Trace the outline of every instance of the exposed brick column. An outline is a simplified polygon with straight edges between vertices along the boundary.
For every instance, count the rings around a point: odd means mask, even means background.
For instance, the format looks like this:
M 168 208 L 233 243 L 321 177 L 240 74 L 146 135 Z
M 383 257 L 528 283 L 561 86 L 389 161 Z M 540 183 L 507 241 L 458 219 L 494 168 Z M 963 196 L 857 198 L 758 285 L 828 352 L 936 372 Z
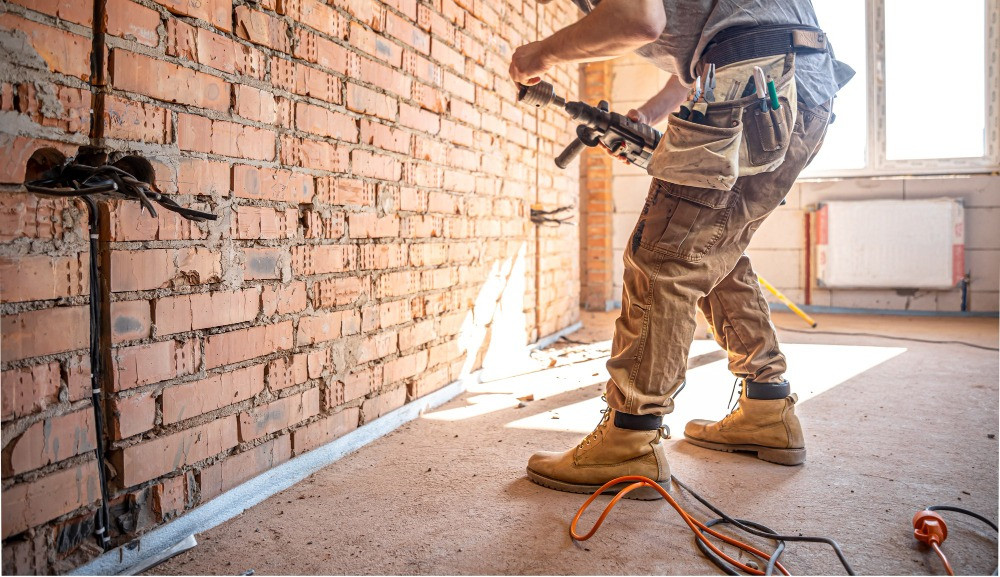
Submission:
M 581 305 L 588 310 L 607 310 L 613 298 L 612 292 L 613 278 L 612 221 L 613 215 L 612 180 L 612 158 L 599 149 L 587 148 L 582 155 L 580 189 L 581 211 Z M 607 62 L 596 62 L 581 66 L 581 99 L 587 102 L 595 102 L 609 97 L 611 90 L 611 65 Z

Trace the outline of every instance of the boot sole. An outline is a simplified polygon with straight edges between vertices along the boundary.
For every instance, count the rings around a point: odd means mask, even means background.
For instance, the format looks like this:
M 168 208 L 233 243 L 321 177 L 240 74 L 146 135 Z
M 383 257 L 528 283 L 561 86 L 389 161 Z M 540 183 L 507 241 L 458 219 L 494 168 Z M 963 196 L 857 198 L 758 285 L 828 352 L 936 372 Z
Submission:
M 529 478 L 537 484 L 552 489 L 567 492 L 585 494 L 593 494 L 603 485 L 577 484 L 564 482 L 540 474 L 527 467 L 526 471 Z M 628 499 L 648 501 L 663 499 L 662 494 L 650 487 L 642 487 L 626 494 L 624 498 Z M 604 494 L 616 494 L 631 483 L 623 482 L 604 491 Z M 669 481 L 665 486 L 663 481 L 656 483 L 669 492 Z
M 690 443 L 704 448 L 726 452 L 749 452 L 756 453 L 757 458 L 765 461 L 788 466 L 800 465 L 806 461 L 806 452 L 805 448 L 795 449 L 780 449 L 755 445 L 735 444 L 723 444 L 706 441 L 685 435 L 685 439 Z

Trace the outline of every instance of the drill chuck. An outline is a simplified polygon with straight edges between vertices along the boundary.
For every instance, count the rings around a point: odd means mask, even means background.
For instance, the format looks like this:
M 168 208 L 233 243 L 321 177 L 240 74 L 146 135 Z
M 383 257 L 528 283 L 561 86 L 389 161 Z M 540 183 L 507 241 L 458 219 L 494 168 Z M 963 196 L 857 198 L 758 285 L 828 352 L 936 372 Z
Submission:
M 518 101 L 537 107 L 542 107 L 554 104 L 560 108 L 564 107 L 566 103 L 565 99 L 555 94 L 553 85 L 543 81 L 531 86 L 519 85 L 518 97 Z

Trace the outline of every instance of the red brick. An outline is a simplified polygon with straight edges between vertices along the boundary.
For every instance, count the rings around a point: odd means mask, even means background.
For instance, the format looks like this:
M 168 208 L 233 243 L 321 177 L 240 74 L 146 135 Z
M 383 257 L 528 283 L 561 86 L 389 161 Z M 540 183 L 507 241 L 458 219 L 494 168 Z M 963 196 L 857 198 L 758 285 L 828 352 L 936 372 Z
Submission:
M 2 328 L 0 332 L 4 361 L 7 362 L 32 357 L 80 349 L 87 347 L 89 338 L 89 318 L 87 306 L 72 306 L 51 308 L 5 315 L 2 319 Z
M 406 299 L 381 303 L 378 305 L 379 319 L 379 328 L 385 328 L 409 322 L 411 321 L 413 317 L 410 306 L 410 301 Z
M 386 16 L 386 32 L 388 36 L 395 38 L 424 54 L 428 54 L 430 47 L 430 36 L 425 32 L 416 27 L 409 21 L 390 12 Z
M 337 311 L 333 312 L 319 312 L 306 316 L 300 317 L 299 322 L 296 342 L 297 346 L 309 345 L 339 338 L 343 334 L 342 327 L 345 317 L 350 312 L 346 311 Z
M 232 0 L 157 0 L 157 2 L 171 12 L 205 20 L 217 28 L 228 31 L 232 30 Z
M 396 237 L 399 233 L 399 218 L 395 215 L 388 215 L 381 217 L 374 213 L 357 213 L 348 215 L 348 227 L 350 238 L 375 238 Z
M 359 21 L 377 30 L 380 30 L 384 19 L 385 8 L 365 0 L 335 0 L 334 4 L 338 7 L 344 9 L 352 15 Z M 353 45 L 358 45 L 355 41 L 353 28 L 361 26 L 355 22 L 351 22 L 352 33 L 351 40 Z
M 4 539 L 100 500 L 100 491 L 95 460 L 92 460 L 28 482 L 13 485 L 3 491 L 2 524 L 2 535 Z
M 234 89 L 235 93 L 235 113 L 245 118 L 265 123 L 274 123 L 277 117 L 276 101 L 273 95 L 255 88 L 244 85 L 235 85 Z
M 20 5 L 35 11 L 89 27 L 92 25 L 93 5 L 91 1 L 69 2 L 62 0 L 12 0 L 12 3 Z
M 111 251 L 110 290 L 114 292 L 145 290 L 181 285 L 210 283 L 219 279 L 221 270 L 220 255 L 204 248 L 194 247 L 179 249 L 148 249 L 133 251 Z
M 122 439 L 153 429 L 156 413 L 156 402 L 151 391 L 146 391 L 127 397 L 118 397 L 112 403 L 112 432 L 115 439 Z
M 111 75 L 111 85 L 116 89 L 139 93 L 161 100 L 206 108 L 221 111 L 228 111 L 230 103 L 230 85 L 222 79 L 139 54 L 116 49 L 111 51 L 110 67 Z
M 298 455 L 328 443 L 356 429 L 358 425 L 360 411 L 358 407 L 352 407 L 295 430 L 291 435 L 293 454 Z
M 345 28 L 340 16 L 333 8 L 315 0 L 298 0 L 291 2 L 286 1 L 279 4 L 279 13 L 285 13 L 297 22 L 310 27 L 318 31 L 333 37 L 343 37 Z M 281 4 L 292 5 L 297 9 L 293 11 L 281 10 Z
M 399 350 L 403 352 L 431 341 L 437 338 L 433 320 L 427 320 L 416 324 L 410 327 L 403 328 L 399 330 Z
M 295 64 L 295 82 L 292 91 L 298 94 L 312 97 L 329 103 L 342 104 L 342 81 L 337 77 L 315 68 L 301 64 Z
M 46 63 L 51 71 L 67 74 L 88 81 L 90 73 L 91 40 L 85 37 L 25 19 L 10 13 L 0 15 L 0 28 L 23 32 L 34 50 Z
M 253 10 L 246 6 L 235 6 L 236 23 L 235 32 L 242 39 L 286 53 L 290 50 L 287 24 L 283 21 L 259 11 Z
M 318 65 L 331 71 L 343 74 L 347 69 L 347 52 L 342 46 L 303 29 L 297 29 L 296 34 L 297 41 L 293 51 L 295 57 Z
M 416 83 L 413 88 L 413 100 L 417 101 L 421 107 L 436 113 L 445 113 L 450 105 L 450 101 L 444 93 L 437 89 L 422 83 Z M 499 128 L 496 132 L 501 135 L 503 133 Z
M 307 139 L 299 139 L 282 134 L 281 141 L 281 163 L 290 166 L 297 166 L 330 172 L 345 172 L 348 164 L 348 150 L 329 142 Z
M 37 238 L 41 238 L 47 234 L 51 237 L 51 232 L 57 224 L 50 221 L 35 218 L 37 209 L 44 207 L 48 209 L 54 206 L 65 206 L 70 201 L 62 200 L 39 199 L 36 195 L 6 193 L 0 197 L 0 238 L 0 240 L 10 240 L 23 235 Z M 46 140 L 0 133 L 0 148 L 6 152 L 0 156 L 0 183 L 22 184 L 25 179 L 25 170 L 27 162 L 36 150 L 47 147 L 56 149 L 68 156 L 75 154 L 75 148 L 67 144 Z
M 437 369 L 424 372 L 416 379 L 407 384 L 407 395 L 409 400 L 420 398 L 449 384 L 451 380 L 448 366 L 443 366 Z
M 167 40 L 166 53 L 172 56 L 176 56 L 193 62 L 197 62 L 197 45 L 198 29 L 191 25 L 179 19 L 171 18 L 167 20 L 166 26 Z
M 299 281 L 286 285 L 264 285 L 261 301 L 264 315 L 269 316 L 276 314 L 283 315 L 303 311 L 307 305 L 306 290 L 304 281 Z
M 230 236 L 235 239 L 247 239 L 251 240 L 266 239 L 280 239 L 295 238 L 298 224 L 298 211 L 294 209 L 277 209 L 265 207 L 249 206 L 234 206 Z
M 308 380 L 308 354 L 297 354 L 290 357 L 283 357 L 273 360 L 267 364 L 267 386 L 273 393 L 294 385 L 303 383 Z
M 268 470 L 273 468 L 290 459 L 291 455 L 291 439 L 289 435 L 284 435 L 243 452 L 229 457 L 203 470 L 200 475 L 201 498 L 203 502 L 235 487 Z
M 253 321 L 260 311 L 260 288 L 251 288 L 246 290 L 203 293 L 160 298 L 155 301 L 154 310 L 158 336 Z
M 213 121 L 207 118 L 185 114 L 178 114 L 178 146 L 183 150 L 211 153 L 234 157 L 261 160 L 273 160 L 276 149 L 276 133 L 266 129 L 224 121 Z M 229 99 L 227 94 L 227 104 Z
M 433 59 L 445 66 L 449 67 L 460 74 L 464 74 L 465 68 L 465 58 L 462 53 L 451 48 L 437 39 L 432 41 L 430 54 Z
M 388 331 L 364 338 L 358 345 L 355 353 L 357 362 L 362 363 L 384 358 L 397 352 L 397 334 L 393 331 Z
M 93 450 L 95 446 L 94 415 L 92 409 L 89 408 L 75 412 L 50 418 L 34 423 L 22 434 L 11 441 L 10 450 L 10 471 L 5 471 L 5 475 L 17 475 Z
M 166 479 L 152 487 L 153 509 L 157 516 L 158 520 L 163 521 L 171 519 L 182 513 L 186 508 L 188 490 L 187 475 L 178 475 Z
M 320 378 L 326 370 L 332 366 L 332 359 L 330 349 L 327 348 L 307 353 L 307 359 L 308 375 L 310 379 Z
M 271 325 L 259 325 L 249 328 L 208 336 L 205 342 L 205 363 L 207 369 L 243 361 L 257 357 L 264 356 L 282 350 L 289 350 L 292 345 L 292 325 L 291 320 Z
M 344 114 L 299 101 L 296 105 L 296 126 L 299 130 L 347 142 L 358 142 L 357 120 Z
M 354 175 L 380 179 L 395 182 L 401 180 L 402 166 L 397 159 L 383 154 L 358 149 L 351 152 L 351 170 Z
M 128 0 L 107 0 L 107 33 L 112 36 L 116 36 L 135 41 L 141 44 L 154 47 L 160 43 L 157 29 L 160 24 L 160 17 L 157 12 Z
M 303 216 L 303 225 L 306 238 L 315 239 L 338 239 L 343 236 L 345 229 L 345 217 L 343 212 L 332 212 L 328 210 L 321 209 L 319 210 L 305 210 Z
M 351 270 L 356 259 L 356 250 L 354 246 L 338 245 L 308 245 L 292 247 L 292 269 L 295 275 L 305 275 L 324 274 Z
M 197 370 L 199 346 L 196 340 L 182 342 L 168 340 L 155 343 L 120 348 L 112 352 L 114 379 L 114 390 L 118 391 L 166 380 L 193 373 Z
M 391 66 L 395 68 L 400 68 L 402 61 L 402 49 L 388 39 L 374 33 L 355 23 L 351 23 L 350 36 L 351 45 L 363 52 L 386 62 Z
M 60 368 L 58 363 L 52 362 L 26 367 L 3 371 L 0 379 L 3 383 L 0 392 L 2 400 L 2 420 L 6 421 L 12 418 L 22 417 L 42 410 L 58 402 L 60 383 Z
M 33 255 L 14 258 L 0 257 L 0 302 L 16 302 L 51 299 L 89 294 L 89 257 L 85 252 L 74 256 L 51 256 Z
M 285 170 L 266 168 L 260 168 L 243 165 L 234 165 L 233 170 L 233 192 L 235 196 L 256 199 L 276 200 L 294 203 L 303 203 L 310 202 L 314 193 L 313 180 L 309 175 Z
M 399 123 L 404 126 L 432 134 L 436 134 L 440 131 L 441 125 L 439 115 L 405 104 L 400 104 L 399 111 Z
M 159 437 L 121 449 L 113 455 L 113 462 L 120 476 L 120 484 L 124 487 L 132 487 L 231 449 L 237 445 L 237 415 L 231 415 L 176 433 Z
M 69 398 L 71 402 L 92 398 L 92 373 L 91 373 L 89 352 L 86 354 L 71 357 L 63 362 L 64 370 L 66 377 L 66 382 L 69 393 Z
M 162 406 L 163 424 L 167 425 L 207 413 L 255 397 L 264 390 L 264 365 L 260 364 L 216 375 L 196 381 L 171 386 L 164 389 L 162 396 Z
M 398 244 L 380 244 L 376 245 L 362 245 L 360 248 L 358 268 L 365 270 L 373 269 L 380 270 L 399 268 L 405 265 L 407 260 L 405 246 Z
M 372 206 L 374 202 L 374 185 L 360 180 L 328 177 L 317 179 L 317 196 L 323 202 L 335 205 L 351 205 Z
M 280 279 L 288 252 L 287 248 L 281 247 L 277 248 L 250 248 L 244 249 L 243 270 L 245 280 Z
M 361 408 L 362 422 L 366 424 L 402 406 L 406 401 L 406 396 L 407 390 L 405 386 L 396 388 L 373 398 L 365 400 Z
M 356 303 L 360 296 L 368 294 L 369 279 L 365 277 L 350 276 L 348 277 L 326 279 L 313 283 L 313 306 L 318 309 L 342 306 Z
M 414 294 L 419 291 L 419 273 L 408 271 L 397 272 L 382 274 L 375 283 L 376 297 L 380 299 L 390 297 Z
M 376 367 L 349 374 L 344 380 L 344 397 L 343 402 L 349 402 L 355 399 L 365 396 L 381 387 L 383 378 L 382 373 L 382 367 L 376 365 Z
M 346 95 L 346 105 L 348 109 L 366 115 L 373 115 L 388 120 L 395 120 L 397 115 L 398 107 L 396 100 L 389 96 L 348 81 Z
M 201 159 L 193 159 L 183 158 L 179 161 L 178 174 L 178 184 L 179 192 L 183 194 L 195 194 L 228 196 L 232 183 L 230 166 L 226 163 Z
M 396 69 L 375 61 L 360 56 L 352 53 L 348 63 L 348 76 L 357 79 L 367 82 L 392 94 L 406 98 L 410 95 L 412 83 L 411 79 Z
M 313 388 L 301 393 L 286 397 L 262 406 L 256 407 L 239 415 L 239 438 L 243 442 L 258 438 L 287 428 L 319 414 L 319 408 L 320 392 L 318 388 Z
M 410 149 L 410 133 L 401 130 L 393 128 L 384 124 L 374 123 L 368 120 L 361 120 L 360 140 L 363 144 L 367 144 L 379 148 L 403 154 L 408 154 Z
M 104 119 L 106 137 L 132 141 L 149 142 L 165 144 L 173 141 L 172 125 L 170 113 L 165 109 L 151 104 L 125 100 L 109 95 L 106 99 L 106 110 Z
M 136 300 L 134 301 L 122 301 L 112 302 L 110 308 L 110 319 L 112 343 L 117 344 L 124 341 L 148 338 L 150 336 L 151 322 L 150 302 L 145 300 Z

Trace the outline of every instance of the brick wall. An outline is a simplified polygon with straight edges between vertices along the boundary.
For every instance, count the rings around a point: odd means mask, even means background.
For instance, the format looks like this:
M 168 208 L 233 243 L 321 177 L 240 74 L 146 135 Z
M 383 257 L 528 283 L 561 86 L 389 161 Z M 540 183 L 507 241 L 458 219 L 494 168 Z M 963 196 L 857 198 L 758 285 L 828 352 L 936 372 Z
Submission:
M 106 313 L 99 330 L 105 346 L 105 408 L 114 541 L 117 545 L 286 460 L 328 442 L 487 363 L 498 342 L 516 348 L 577 321 L 580 298 L 577 227 L 537 227 L 528 221 L 529 207 L 577 204 L 577 170 L 559 171 L 550 160 L 572 134 L 563 114 L 518 106 L 506 72 L 512 48 L 576 19 L 569 6 L 471 0 L 264 0 L 260 1 L 107 0 L 107 91 L 92 88 L 93 6 L 90 2 L 9 1 L 0 12 L 0 40 L 11 55 L 0 70 L 0 310 L 2 314 L 3 572 L 65 571 L 99 552 L 90 533 L 99 493 L 89 392 L 87 212 L 79 201 L 43 199 L 24 192 L 25 167 L 35 150 L 50 146 L 72 157 L 83 144 L 150 160 L 160 189 L 187 206 L 216 212 L 219 221 L 193 224 L 165 211 L 155 220 L 131 202 L 102 202 L 101 259 Z M 577 93 L 578 70 L 566 68 L 551 78 L 567 94 Z

